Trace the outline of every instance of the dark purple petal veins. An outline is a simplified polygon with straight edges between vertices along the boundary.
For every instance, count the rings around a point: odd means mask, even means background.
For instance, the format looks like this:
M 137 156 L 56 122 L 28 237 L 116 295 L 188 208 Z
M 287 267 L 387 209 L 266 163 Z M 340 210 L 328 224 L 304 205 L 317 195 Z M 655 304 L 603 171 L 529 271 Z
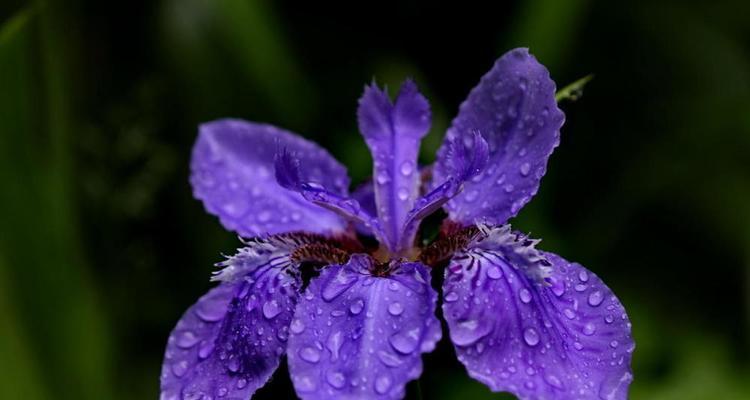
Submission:
M 555 99 L 555 83 L 550 79 L 549 71 L 524 49 L 514 49 L 498 59 L 492 69 L 485 75 L 460 107 L 458 115 L 447 132 L 445 142 L 439 151 L 435 165 L 433 186 L 440 185 L 451 172 L 450 146 L 453 140 L 467 137 L 477 130 L 489 144 L 490 160 L 486 169 L 465 184 L 465 190 L 445 206 L 450 218 L 466 225 L 479 221 L 495 224 L 502 224 L 517 213 L 537 192 L 540 180 L 545 173 L 548 158 L 559 142 L 559 131 L 565 116 L 557 106 Z
M 568 262 L 554 254 L 537 252 L 532 246 L 506 236 L 519 237 L 506 230 L 505 239 L 493 248 L 491 238 L 454 257 L 446 270 L 444 286 L 443 310 L 459 359 L 466 367 L 470 375 L 495 391 L 509 391 L 523 399 L 626 399 L 632 376 L 630 365 L 634 344 L 630 331 L 630 323 L 622 305 L 607 286 L 594 274 L 578 264 Z M 548 271 L 537 271 L 535 265 L 542 266 L 546 263 Z
M 236 281 L 223 283 L 204 296 L 184 314 L 170 335 L 168 342 L 161 374 L 161 400 L 211 398 L 246 399 L 266 382 L 278 366 L 286 347 L 289 325 L 293 315 L 299 283 L 298 279 L 271 263 L 267 262 L 253 267 L 251 273 Z
M 398 399 L 403 398 L 405 383 L 420 376 L 422 370 L 421 353 L 432 351 L 441 336 L 440 323 L 434 315 L 437 295 L 430 285 L 429 269 L 418 263 L 405 263 L 395 266 L 394 272 L 387 277 L 371 276 L 372 260 L 367 256 L 354 254 L 348 264 L 331 266 L 324 270 L 319 278 L 313 279 L 297 307 L 290 329 L 288 360 L 291 376 L 298 395 L 304 399 L 335 399 L 339 398 L 358 399 Z
M 373 156 L 374 168 L 375 196 L 378 214 L 387 238 L 386 246 L 396 254 L 405 249 L 399 248 L 399 237 L 408 212 L 412 207 L 419 194 L 419 177 L 417 159 L 421 140 L 429 129 L 431 121 L 429 105 L 426 99 L 420 94 L 412 81 L 405 81 L 393 103 L 385 92 L 374 84 L 366 87 L 364 93 L 359 102 L 358 115 L 359 127 Z
M 304 230 L 309 232 L 326 233 L 342 231 L 347 223 L 334 213 L 308 202 L 278 185 L 274 175 L 274 156 L 280 147 L 295 152 L 306 166 L 301 179 L 323 185 L 337 195 L 346 196 L 349 182 L 345 168 L 321 147 L 294 134 L 269 125 L 253 123 L 240 120 L 223 119 L 203 124 L 193 151 L 191 163 L 191 182 L 195 197 L 202 200 L 207 210 L 218 217 L 225 228 L 247 237 Z

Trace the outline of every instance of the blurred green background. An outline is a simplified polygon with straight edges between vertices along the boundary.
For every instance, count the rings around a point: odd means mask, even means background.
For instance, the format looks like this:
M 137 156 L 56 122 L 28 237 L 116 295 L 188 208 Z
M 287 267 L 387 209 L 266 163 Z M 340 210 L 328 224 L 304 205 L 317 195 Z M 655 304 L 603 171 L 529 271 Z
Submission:
M 207 279 L 213 263 L 240 244 L 190 195 L 188 161 L 198 122 L 229 116 L 274 123 L 320 142 L 348 166 L 356 183 L 370 175 L 369 155 L 356 130 L 355 107 L 364 85 L 374 77 L 392 87 L 412 75 L 432 102 L 435 123 L 423 147 L 423 162 L 429 162 L 460 102 L 497 57 L 512 47 L 527 46 L 550 70 L 559 87 L 590 73 L 596 74 L 580 100 L 562 104 L 568 119 L 538 196 L 513 222 L 516 227 L 545 239 L 541 247 L 580 262 L 603 278 L 628 308 L 635 338 L 633 399 L 750 399 L 750 2 L 740 0 L 615 2 L 535 0 L 491 5 L 462 1 L 447 7 L 398 1 L 336 6 L 319 2 L 263 1 L 140 0 L 116 4 L 87 0 L 34 2 L 3 0 L 0 4 L 0 356 L 0 399 L 157 399 L 160 364 L 167 335 L 183 311 L 211 286 Z M 419 384 L 424 399 L 507 399 L 468 379 L 446 341 L 426 359 L 426 371 Z M 284 366 L 256 398 L 285 398 L 294 396 Z

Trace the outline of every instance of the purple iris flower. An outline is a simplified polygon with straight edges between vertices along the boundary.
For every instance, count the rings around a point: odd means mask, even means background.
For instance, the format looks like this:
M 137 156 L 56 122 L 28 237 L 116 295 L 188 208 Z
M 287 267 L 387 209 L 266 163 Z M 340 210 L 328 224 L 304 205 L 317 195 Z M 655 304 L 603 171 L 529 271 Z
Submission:
M 185 313 L 169 337 L 161 375 L 161 399 L 247 399 L 270 378 L 285 353 L 295 390 L 301 399 L 403 398 L 406 383 L 419 377 L 423 369 L 421 355 L 433 350 L 443 334 L 436 313 L 439 294 L 431 285 L 431 269 L 443 269 L 442 310 L 456 354 L 471 376 L 495 391 L 508 391 L 523 399 L 625 399 L 632 376 L 630 365 L 634 347 L 629 320 L 621 303 L 598 277 L 578 264 L 535 248 L 538 242 L 504 225 L 536 194 L 549 157 L 557 145 L 564 116 L 555 101 L 555 85 L 546 69 L 524 48 L 503 55 L 463 102 L 432 167 L 418 168 L 418 148 L 431 123 L 429 104 L 410 80 L 404 83 L 393 102 L 375 83 L 366 87 L 358 108 L 359 127 L 374 158 L 373 180 L 350 194 L 346 169 L 323 149 L 297 135 L 269 125 L 231 119 L 202 124 L 191 162 L 193 193 L 224 226 L 246 239 L 236 254 L 223 261 L 212 279 L 220 282 Z M 420 236 L 420 221 L 442 208 L 448 214 L 436 239 L 426 244 Z

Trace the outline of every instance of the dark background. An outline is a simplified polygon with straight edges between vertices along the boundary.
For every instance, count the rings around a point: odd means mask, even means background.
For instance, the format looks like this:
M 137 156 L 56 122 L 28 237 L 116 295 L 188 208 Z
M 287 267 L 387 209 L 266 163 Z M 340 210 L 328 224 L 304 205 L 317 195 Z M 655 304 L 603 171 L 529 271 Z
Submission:
M 192 197 L 188 181 L 188 161 L 198 122 L 229 116 L 274 123 L 322 143 L 349 168 L 355 183 L 370 175 L 370 159 L 356 128 L 355 107 L 363 86 L 374 77 L 394 88 L 406 77 L 413 76 L 432 103 L 434 127 L 423 145 L 422 161 L 430 163 L 446 127 L 463 98 L 497 57 L 512 47 L 526 46 L 545 64 L 560 87 L 590 73 L 596 74 L 580 100 L 561 104 L 568 119 L 538 196 L 513 222 L 515 227 L 545 239 L 541 247 L 577 260 L 602 277 L 625 304 L 632 321 L 635 340 L 633 399 L 749 399 L 750 395 L 750 7 L 749 1 L 534 1 L 487 4 L 464 1 L 445 6 L 380 1 L 352 6 L 307 2 L 166 0 L 113 3 L 80 0 L 37 2 L 5 0 L 0 4 L 0 377 L 1 399 L 156 399 L 160 364 L 167 335 L 183 311 L 211 286 L 208 279 L 213 264 L 240 244 Z M 513 398 L 492 393 L 467 377 L 445 340 L 435 352 L 426 356 L 420 387 L 424 399 Z M 284 366 L 256 398 L 286 398 L 294 395 Z M 417 396 L 416 384 L 409 385 L 409 396 Z

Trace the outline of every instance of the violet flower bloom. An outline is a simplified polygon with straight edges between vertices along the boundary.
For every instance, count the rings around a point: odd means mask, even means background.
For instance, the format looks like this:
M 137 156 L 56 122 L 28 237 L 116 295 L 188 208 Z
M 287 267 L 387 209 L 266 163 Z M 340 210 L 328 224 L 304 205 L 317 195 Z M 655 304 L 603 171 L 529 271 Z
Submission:
M 505 225 L 536 193 L 550 154 L 557 145 L 564 118 L 555 101 L 555 86 L 546 69 L 524 49 L 515 49 L 500 58 L 463 103 L 431 168 L 419 169 L 416 163 L 420 141 L 430 128 L 430 106 L 411 81 L 404 83 L 394 101 L 374 84 L 366 87 L 358 108 L 359 127 L 374 158 L 374 180 L 349 195 L 347 171 L 323 149 L 301 137 L 272 126 L 236 120 L 220 120 L 202 125 L 191 162 L 193 192 L 226 228 L 247 239 L 237 254 L 222 262 L 213 279 L 220 282 L 185 313 L 169 337 L 161 377 L 162 399 L 247 399 L 265 384 L 285 353 L 295 390 L 302 399 L 403 398 L 406 383 L 421 376 L 422 354 L 433 350 L 442 333 L 435 313 L 439 295 L 431 286 L 431 268 L 443 268 L 442 309 L 457 356 L 471 376 L 495 391 L 508 391 L 523 399 L 625 399 L 632 377 L 630 365 L 634 344 L 627 315 L 612 291 L 593 273 L 554 254 L 535 249 L 537 242 Z M 437 240 L 424 246 L 418 234 L 421 220 L 442 207 L 448 214 Z M 365 235 L 377 239 L 378 247 L 360 244 Z

